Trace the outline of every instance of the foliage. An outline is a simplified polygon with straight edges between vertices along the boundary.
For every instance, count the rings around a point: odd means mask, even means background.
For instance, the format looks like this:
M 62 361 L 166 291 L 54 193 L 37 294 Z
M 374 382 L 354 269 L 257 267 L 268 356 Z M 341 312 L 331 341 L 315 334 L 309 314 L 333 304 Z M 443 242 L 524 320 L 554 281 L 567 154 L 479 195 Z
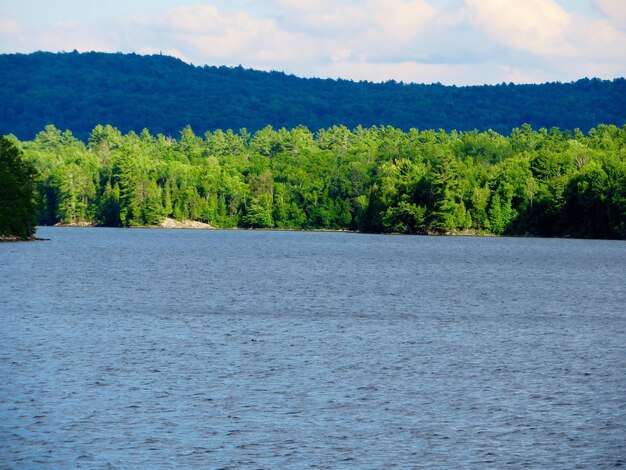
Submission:
M 13 139 L 0 135 L 0 237 L 17 237 L 25 239 L 35 234 L 35 224 L 37 216 L 34 178 L 37 174 L 31 162 L 24 161 L 22 153 Z
M 220 227 L 357 230 L 375 232 L 424 233 L 490 233 L 494 234 L 626 238 L 626 127 L 600 125 L 589 132 L 534 129 L 527 125 L 514 129 L 509 137 L 493 132 L 402 131 L 391 126 L 357 127 L 336 126 L 313 133 L 303 126 L 276 130 L 268 126 L 251 135 L 246 130 L 208 132 L 198 137 L 190 126 L 183 127 L 178 140 L 144 130 L 138 135 L 132 131 L 124 135 L 113 126 L 95 125 L 85 145 L 70 133 L 49 125 L 31 141 L 22 143 L 26 158 L 39 170 L 40 224 L 52 224 L 58 222 L 115 226 L 157 225 L 165 217 L 199 220 Z
M 270 125 L 277 129 L 304 125 L 313 130 L 329 128 L 339 122 L 349 127 L 391 126 L 406 131 L 412 128 L 468 131 L 449 151 L 479 160 L 494 162 L 518 151 L 537 150 L 537 136 L 522 128 L 509 140 L 488 133 L 468 132 L 474 130 L 504 133 L 527 122 L 536 127 L 589 130 L 600 122 L 622 125 L 626 122 L 626 80 L 620 78 L 610 81 L 586 78 L 572 83 L 549 83 L 538 85 L 449 86 L 416 84 L 355 82 L 347 80 L 304 79 L 278 72 L 263 72 L 234 67 L 194 66 L 168 56 L 100 53 L 57 53 L 36 52 L 32 54 L 0 54 L 0 76 L 3 85 L 0 91 L 0 132 L 12 133 L 22 139 L 32 139 L 37 131 L 52 122 L 62 128 L 70 128 L 84 142 L 97 123 L 108 122 L 123 132 L 141 132 L 144 126 L 165 136 L 174 135 L 187 124 L 197 131 L 246 128 L 254 132 Z M 267 135 L 257 133 L 253 147 L 260 155 L 269 156 L 311 139 L 308 130 L 292 136 L 295 142 L 275 142 L 269 129 Z M 215 156 L 240 148 L 247 135 L 214 134 L 210 146 Z M 345 127 L 342 133 L 336 131 L 325 137 L 323 147 L 336 150 L 346 143 L 347 132 Z M 190 159 L 199 142 L 189 135 L 179 141 Z M 399 150 L 390 134 L 386 153 Z

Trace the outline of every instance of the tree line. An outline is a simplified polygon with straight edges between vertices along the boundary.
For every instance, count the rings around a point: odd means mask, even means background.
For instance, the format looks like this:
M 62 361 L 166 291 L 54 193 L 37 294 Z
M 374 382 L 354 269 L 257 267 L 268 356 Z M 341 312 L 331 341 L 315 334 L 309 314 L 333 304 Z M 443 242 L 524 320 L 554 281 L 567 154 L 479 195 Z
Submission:
M 506 136 L 492 131 L 451 132 L 413 129 L 406 132 L 390 126 L 358 127 L 333 126 L 314 133 L 304 126 L 276 129 L 269 126 L 256 132 L 220 130 L 198 135 L 187 125 L 177 138 L 143 131 L 123 133 L 111 125 L 96 125 L 85 144 L 68 130 L 62 131 L 49 124 L 30 142 L 8 137 L 38 172 L 37 185 L 40 224 L 85 224 L 116 227 L 158 225 L 165 217 L 202 221 L 221 228 L 332 229 L 385 233 L 436 234 L 451 233 L 626 238 L 626 126 L 600 125 L 584 135 L 580 130 L 538 129 L 523 125 Z
M 599 123 L 626 123 L 626 79 L 605 80 L 584 78 L 573 83 L 507 84 L 476 86 L 445 86 L 441 84 L 409 84 L 390 80 L 382 84 L 361 81 L 303 78 L 275 71 L 265 72 L 237 67 L 194 66 L 164 55 L 145 56 L 134 54 L 37 52 L 30 54 L 0 54 L 0 133 L 13 133 L 21 139 L 31 140 L 48 122 L 72 130 L 75 136 L 85 141 L 97 123 L 107 122 L 125 133 L 133 130 L 139 134 L 144 126 L 155 134 L 174 135 L 188 123 L 196 130 L 237 129 L 245 127 L 254 133 L 269 124 L 277 128 L 305 125 L 310 129 L 322 129 L 340 123 L 350 128 L 389 125 L 407 131 L 411 128 L 469 131 L 490 129 L 507 134 L 515 127 L 529 123 L 535 128 L 558 126 L 563 129 L 579 128 L 586 132 Z

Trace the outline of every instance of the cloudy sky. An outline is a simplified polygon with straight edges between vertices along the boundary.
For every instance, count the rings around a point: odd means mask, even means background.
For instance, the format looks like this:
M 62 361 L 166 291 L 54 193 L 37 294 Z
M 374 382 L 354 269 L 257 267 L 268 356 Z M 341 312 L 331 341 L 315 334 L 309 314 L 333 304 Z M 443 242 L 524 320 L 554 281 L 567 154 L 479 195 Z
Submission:
M 422 83 L 438 82 L 459 85 L 508 82 L 533 83 L 549 81 L 569 81 L 584 77 L 616 78 L 626 76 L 626 0 L 239 0 L 192 1 L 188 0 L 109 0 L 105 2 L 85 0 L 0 0 L 0 52 L 71 51 L 135 52 L 145 54 L 164 52 L 196 65 L 236 65 L 265 70 L 279 70 L 305 77 L 325 77 L 380 81 L 391 80 Z

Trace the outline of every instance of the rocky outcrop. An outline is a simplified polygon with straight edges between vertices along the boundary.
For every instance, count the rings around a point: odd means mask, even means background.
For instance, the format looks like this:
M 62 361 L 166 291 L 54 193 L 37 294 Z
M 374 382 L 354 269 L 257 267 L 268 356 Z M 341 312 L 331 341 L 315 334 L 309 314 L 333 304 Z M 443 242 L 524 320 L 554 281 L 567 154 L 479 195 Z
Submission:
M 171 218 L 167 218 L 158 226 L 162 228 L 175 229 L 210 229 L 215 228 L 209 224 L 202 222 L 190 220 L 179 221 Z

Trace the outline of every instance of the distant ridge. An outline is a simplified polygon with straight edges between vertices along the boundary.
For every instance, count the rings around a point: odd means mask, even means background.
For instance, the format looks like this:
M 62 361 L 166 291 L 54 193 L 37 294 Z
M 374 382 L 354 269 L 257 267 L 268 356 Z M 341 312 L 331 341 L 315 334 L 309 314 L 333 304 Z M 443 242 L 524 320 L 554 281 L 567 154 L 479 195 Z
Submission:
M 270 125 L 276 128 L 304 125 L 313 130 L 341 124 L 351 128 L 358 126 L 389 125 L 403 129 L 492 130 L 505 134 L 524 123 L 540 128 L 580 129 L 585 132 L 601 123 L 621 126 L 626 123 L 626 81 L 623 77 L 612 80 L 583 79 L 570 83 L 549 83 L 537 85 L 446 86 L 439 84 L 425 85 L 390 82 L 378 83 L 325 79 L 305 79 L 279 72 L 264 72 L 236 67 L 194 66 L 169 56 L 113 53 L 59 53 L 38 52 L 30 54 L 0 54 L 0 134 L 14 133 L 19 139 L 31 139 L 47 124 L 72 130 L 77 137 L 85 140 L 96 124 L 111 124 L 125 132 L 147 128 L 152 132 L 176 136 L 188 123 L 199 134 L 208 130 L 245 128 L 254 131 Z

